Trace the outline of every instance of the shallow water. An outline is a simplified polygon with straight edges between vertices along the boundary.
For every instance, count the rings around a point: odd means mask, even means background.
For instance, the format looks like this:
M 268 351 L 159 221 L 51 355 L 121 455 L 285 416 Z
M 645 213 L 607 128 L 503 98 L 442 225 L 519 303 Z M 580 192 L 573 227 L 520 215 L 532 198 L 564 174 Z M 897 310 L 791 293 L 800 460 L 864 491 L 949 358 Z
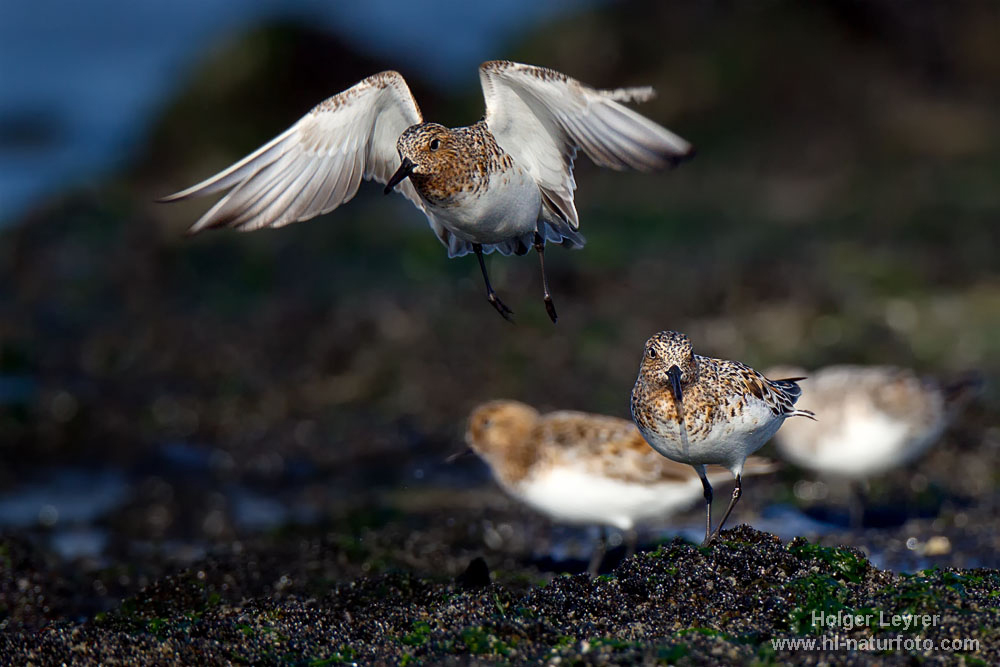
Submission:
M 113 551 L 152 549 L 167 560 L 190 563 L 208 553 L 221 540 L 246 539 L 291 527 L 320 526 L 332 516 L 351 512 L 349 498 L 399 497 L 395 504 L 405 525 L 407 506 L 416 514 L 455 526 L 453 517 L 462 515 L 463 496 L 482 491 L 502 499 L 483 466 L 475 462 L 457 465 L 431 459 L 411 469 L 410 479 L 394 479 L 378 489 L 362 489 L 343 479 L 328 481 L 305 464 L 298 466 L 299 474 L 262 480 L 230 478 L 212 450 L 174 441 L 158 448 L 156 458 L 128 468 L 56 467 L 15 484 L 0 497 L 0 532 L 34 535 L 67 563 L 83 559 L 101 567 L 113 564 Z M 902 518 L 895 528 L 851 531 L 840 524 L 820 521 L 787 502 L 773 502 L 758 508 L 745 500 L 728 527 L 745 521 L 786 541 L 802 535 L 813 541 L 859 546 L 877 566 L 899 572 L 912 572 L 958 559 L 964 567 L 1000 566 L 995 553 L 956 553 L 969 546 L 955 530 L 927 520 Z M 540 526 L 530 511 L 511 503 L 518 513 L 482 511 L 479 515 L 482 547 L 492 550 L 520 549 L 522 564 L 550 572 L 581 571 L 599 534 L 596 528 L 556 525 Z M 639 542 L 647 549 L 678 536 L 697 545 L 704 535 L 700 503 L 674 518 L 667 527 L 642 529 Z M 608 532 L 609 568 L 624 554 L 620 533 Z M 949 546 L 945 553 L 925 554 L 930 539 Z M 359 528 L 372 519 L 371 510 L 360 508 Z M 149 525 L 167 524 L 167 528 L 151 536 Z M 370 479 L 359 473 L 355 479 Z
M 103 469 L 56 468 L 39 475 L 35 478 L 22 483 L 0 496 L 0 528 L 21 528 L 39 525 L 50 528 L 59 525 L 82 525 L 96 523 L 107 514 L 123 504 L 129 493 L 129 484 L 123 471 Z

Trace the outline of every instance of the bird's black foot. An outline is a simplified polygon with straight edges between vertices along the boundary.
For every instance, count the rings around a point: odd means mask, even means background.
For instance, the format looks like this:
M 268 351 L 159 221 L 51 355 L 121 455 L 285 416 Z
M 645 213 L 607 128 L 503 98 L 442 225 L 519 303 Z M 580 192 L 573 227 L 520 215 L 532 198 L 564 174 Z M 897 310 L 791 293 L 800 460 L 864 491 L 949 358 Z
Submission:
M 716 527 L 709 536 L 706 537 L 702 544 L 705 547 L 710 546 L 714 544 L 719 541 L 721 534 L 721 525 Z
M 550 294 L 545 271 L 544 256 L 544 248 L 545 242 L 541 234 L 536 231 L 534 237 L 534 246 L 539 258 L 543 289 L 543 298 L 545 305 L 546 311 L 552 322 L 556 323 L 558 317 Z
M 503 303 L 495 293 L 491 293 L 487 295 L 490 303 L 505 320 L 512 323 L 515 321 L 512 319 L 513 311 Z
M 557 313 L 550 295 L 544 295 L 544 302 L 547 313 L 553 323 L 556 323 L 558 318 Z
M 512 315 L 513 311 L 504 304 L 496 294 L 490 282 L 487 269 L 484 261 L 482 248 L 482 244 L 473 244 L 472 246 L 481 269 L 486 289 L 488 300 L 502 317 L 509 322 L 513 323 Z

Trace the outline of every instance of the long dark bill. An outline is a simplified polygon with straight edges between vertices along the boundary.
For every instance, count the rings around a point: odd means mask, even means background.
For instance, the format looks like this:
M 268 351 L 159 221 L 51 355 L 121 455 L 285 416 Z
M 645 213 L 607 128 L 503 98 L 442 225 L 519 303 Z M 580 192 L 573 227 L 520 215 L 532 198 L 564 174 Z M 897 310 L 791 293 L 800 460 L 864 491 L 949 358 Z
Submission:
M 447 457 L 444 461 L 445 463 L 450 464 L 454 463 L 460 459 L 470 455 L 474 454 L 474 450 L 470 447 L 452 454 Z
M 403 158 L 401 165 L 392 176 L 387 183 L 384 190 L 384 194 L 389 194 L 393 189 L 397 185 L 411 175 L 415 167 L 414 163 L 408 158 Z
M 682 398 L 682 393 L 681 380 L 682 370 L 676 365 L 674 365 L 666 372 L 671 382 L 671 387 L 676 400 L 681 402 Z

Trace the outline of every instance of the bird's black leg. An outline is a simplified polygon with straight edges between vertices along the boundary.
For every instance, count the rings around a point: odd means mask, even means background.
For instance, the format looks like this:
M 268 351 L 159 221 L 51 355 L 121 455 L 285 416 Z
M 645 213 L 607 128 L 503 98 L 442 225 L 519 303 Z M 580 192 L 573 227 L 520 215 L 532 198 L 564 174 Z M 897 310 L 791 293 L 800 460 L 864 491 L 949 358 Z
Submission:
M 741 496 L 741 475 L 736 475 L 736 485 L 733 491 L 730 503 L 721 521 L 713 533 L 711 538 L 713 541 L 718 538 L 725 523 L 736 504 Z
M 638 542 L 638 534 L 635 528 L 630 528 L 623 532 L 626 549 L 625 558 L 628 558 L 632 556 L 636 553 Z
M 606 552 L 606 534 L 605 529 L 602 525 L 600 528 L 599 538 L 594 547 L 588 567 L 588 573 L 591 577 L 595 577 L 598 573 Z
M 534 237 L 534 247 L 539 257 L 543 287 L 543 299 L 547 313 L 554 324 L 557 320 L 557 314 L 548 287 L 544 261 L 544 250 L 545 242 L 541 235 L 536 231 Z
M 711 507 L 713 499 L 713 491 L 709 481 L 707 478 L 704 465 L 695 467 L 702 482 L 705 501 L 706 501 L 706 528 L 703 546 L 707 546 L 711 540 Z
M 868 503 L 867 490 L 867 484 L 863 481 L 853 481 L 850 486 L 849 513 L 849 526 L 852 530 L 859 531 L 864 528 L 865 508 Z
M 512 318 L 510 317 L 513 313 L 498 297 L 492 287 L 489 278 L 482 251 L 482 244 L 472 244 L 481 268 L 487 292 L 487 297 L 489 301 L 504 319 L 513 322 Z

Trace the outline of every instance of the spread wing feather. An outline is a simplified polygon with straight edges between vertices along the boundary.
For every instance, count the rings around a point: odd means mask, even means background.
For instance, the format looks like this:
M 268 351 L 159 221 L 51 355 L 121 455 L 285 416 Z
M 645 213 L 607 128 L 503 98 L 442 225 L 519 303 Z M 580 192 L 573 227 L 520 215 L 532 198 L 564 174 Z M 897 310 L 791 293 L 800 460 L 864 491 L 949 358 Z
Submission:
M 354 197 L 362 179 L 386 183 L 399 163 L 395 142 L 403 130 L 423 120 L 420 111 L 402 76 L 395 71 L 387 71 L 369 77 L 318 105 L 286 131 L 232 166 L 196 185 L 161 200 L 174 201 L 230 190 L 191 227 L 192 233 L 208 228 L 226 226 L 246 231 L 301 221 L 331 211 Z M 397 189 L 426 214 L 424 205 L 408 180 Z M 432 227 L 441 239 L 444 232 L 438 224 L 428 215 Z
M 576 186 L 572 171 L 577 149 L 581 150 L 598 165 L 615 169 L 629 168 L 646 171 L 667 167 L 693 155 L 692 146 L 682 138 L 621 104 L 625 101 L 645 101 L 654 94 L 651 88 L 631 88 L 611 90 L 593 89 L 554 70 L 504 61 L 489 61 L 480 66 L 480 78 L 486 103 L 486 123 L 501 147 L 529 172 L 539 185 L 547 205 L 555 208 L 555 213 L 575 229 L 579 226 L 573 193 Z

